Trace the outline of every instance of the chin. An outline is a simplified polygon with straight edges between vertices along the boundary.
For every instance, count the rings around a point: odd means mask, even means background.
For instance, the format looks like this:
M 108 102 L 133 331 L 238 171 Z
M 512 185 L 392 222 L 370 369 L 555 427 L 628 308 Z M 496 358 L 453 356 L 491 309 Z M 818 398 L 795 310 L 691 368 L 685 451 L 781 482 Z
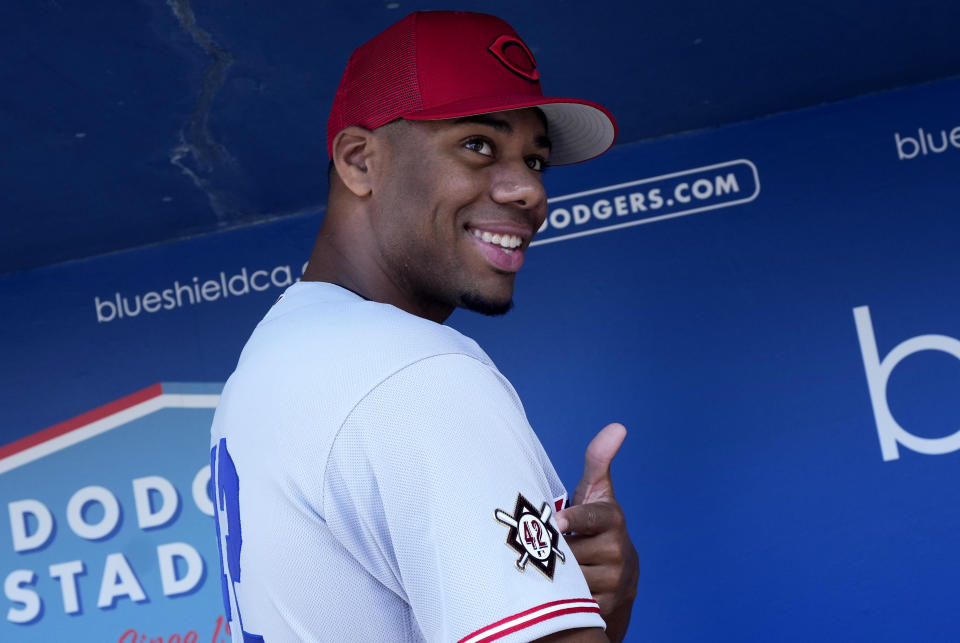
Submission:
M 500 316 L 505 314 L 511 310 L 514 304 L 511 296 L 504 299 L 494 299 L 472 292 L 468 292 L 461 295 L 459 305 L 463 308 L 489 316 Z

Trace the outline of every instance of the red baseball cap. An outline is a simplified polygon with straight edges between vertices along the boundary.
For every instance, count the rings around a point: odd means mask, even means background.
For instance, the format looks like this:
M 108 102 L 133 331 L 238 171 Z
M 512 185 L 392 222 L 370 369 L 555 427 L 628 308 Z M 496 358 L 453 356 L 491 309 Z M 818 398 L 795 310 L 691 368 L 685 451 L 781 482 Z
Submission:
M 487 14 L 449 11 L 414 12 L 379 34 L 353 52 L 337 89 L 328 123 L 327 138 L 328 153 L 332 152 L 333 138 L 345 127 L 356 125 L 372 130 L 399 118 L 410 120 L 440 120 L 537 106 L 545 114 L 552 146 L 549 164 L 558 165 L 580 162 L 600 155 L 611 147 L 616 137 L 616 124 L 611 114 L 600 105 L 580 99 L 547 97 L 543 94 L 534 56 L 512 28 L 503 20 Z

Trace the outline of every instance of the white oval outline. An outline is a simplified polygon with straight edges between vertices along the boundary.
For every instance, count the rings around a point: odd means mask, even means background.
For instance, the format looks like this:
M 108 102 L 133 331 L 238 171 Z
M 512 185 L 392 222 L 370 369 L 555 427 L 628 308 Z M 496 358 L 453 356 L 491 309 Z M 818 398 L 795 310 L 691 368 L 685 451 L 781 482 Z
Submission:
M 543 245 L 556 242 L 620 229 L 638 225 L 646 224 L 696 213 L 746 203 L 756 199 L 761 190 L 758 172 L 756 165 L 748 159 L 738 159 L 730 161 L 681 171 L 580 192 L 548 199 L 549 204 L 605 192 L 614 191 L 647 183 L 655 182 L 686 175 L 699 173 L 740 164 L 746 164 L 752 171 L 755 183 L 755 191 L 748 197 L 732 201 L 717 203 L 687 210 L 682 210 L 658 216 L 620 223 L 615 225 L 605 226 L 544 239 L 535 239 L 529 246 Z

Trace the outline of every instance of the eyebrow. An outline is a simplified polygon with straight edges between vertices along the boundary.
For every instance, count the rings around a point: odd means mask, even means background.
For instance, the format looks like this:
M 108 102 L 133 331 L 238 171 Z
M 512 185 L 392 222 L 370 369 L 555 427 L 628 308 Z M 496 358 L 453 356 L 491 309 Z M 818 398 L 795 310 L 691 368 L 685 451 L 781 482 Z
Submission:
M 472 123 L 484 125 L 491 127 L 499 132 L 510 135 L 514 132 L 512 125 L 507 121 L 484 114 L 480 114 L 459 118 L 454 121 L 456 124 L 467 123 Z M 537 147 L 549 150 L 552 150 L 552 144 L 548 136 L 541 134 L 534 136 L 534 143 Z

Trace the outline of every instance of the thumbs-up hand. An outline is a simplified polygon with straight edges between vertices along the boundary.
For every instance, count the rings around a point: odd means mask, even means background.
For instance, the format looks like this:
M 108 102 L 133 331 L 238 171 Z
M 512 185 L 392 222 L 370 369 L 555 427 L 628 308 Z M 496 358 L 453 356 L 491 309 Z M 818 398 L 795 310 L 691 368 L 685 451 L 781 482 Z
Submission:
M 607 623 L 607 636 L 613 641 L 621 641 L 625 635 L 639 577 L 638 556 L 627 532 L 625 516 L 614 496 L 610 465 L 626 435 L 626 429 L 620 423 L 612 423 L 603 428 L 594 438 L 586 449 L 584 473 L 575 490 L 571 506 L 555 515 L 556 522 L 578 562 L 593 596 L 600 606 L 601 613 Z

